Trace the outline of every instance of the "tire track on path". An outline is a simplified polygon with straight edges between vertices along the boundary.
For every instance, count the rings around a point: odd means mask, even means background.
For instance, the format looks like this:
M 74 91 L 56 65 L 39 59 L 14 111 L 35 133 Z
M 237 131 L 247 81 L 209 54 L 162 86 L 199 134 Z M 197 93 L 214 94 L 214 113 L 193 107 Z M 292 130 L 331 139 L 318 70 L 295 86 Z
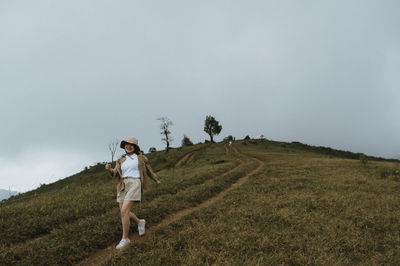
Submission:
M 202 149 L 197 149 L 190 152 L 189 152 L 182 157 L 176 162 L 175 167 L 177 167 L 183 164 L 186 164 L 192 161 L 197 155 L 200 151 Z
M 177 167 L 186 162 L 189 158 L 189 157 L 193 155 L 193 152 L 190 152 L 186 154 L 185 153 L 184 157 L 181 158 L 175 165 L 175 167 Z
M 154 234 L 158 230 L 169 225 L 170 224 L 196 211 L 207 207 L 222 199 L 226 195 L 231 191 L 236 188 L 240 186 L 247 181 L 249 177 L 260 171 L 263 166 L 264 166 L 264 162 L 256 158 L 241 154 L 233 144 L 228 148 L 225 144 L 225 149 L 227 153 L 231 153 L 229 148 L 232 147 L 232 149 L 235 154 L 248 159 L 253 160 L 258 162 L 258 166 L 250 172 L 244 176 L 240 178 L 234 183 L 216 195 L 193 207 L 186 208 L 168 216 L 163 220 L 159 223 L 148 228 L 146 228 L 146 233 L 143 237 L 136 234 L 129 237 L 132 243 L 131 244 L 135 244 L 135 242 L 143 241 L 147 239 L 149 235 Z M 105 249 L 98 251 L 94 253 L 86 259 L 76 265 L 100 265 L 105 262 L 111 258 L 115 255 L 120 254 L 120 251 L 116 250 L 115 244 L 110 246 Z M 237 159 L 242 163 L 244 163 L 242 157 Z
M 192 153 L 192 154 L 188 159 L 186 163 L 189 163 L 194 160 L 194 159 L 197 155 L 199 151 L 196 151 Z

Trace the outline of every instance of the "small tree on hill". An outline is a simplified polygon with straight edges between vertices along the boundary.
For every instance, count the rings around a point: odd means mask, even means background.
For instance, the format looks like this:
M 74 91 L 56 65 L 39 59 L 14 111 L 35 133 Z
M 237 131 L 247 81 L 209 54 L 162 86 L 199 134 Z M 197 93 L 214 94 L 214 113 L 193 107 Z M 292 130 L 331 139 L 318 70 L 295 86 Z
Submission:
M 115 139 L 109 143 L 108 147 L 111 153 L 112 158 L 111 162 L 114 162 L 114 156 L 116 152 L 117 146 L 118 148 L 119 141 L 116 139 Z
M 170 135 L 171 133 L 169 129 L 173 124 L 171 120 L 169 118 L 165 117 L 162 117 L 157 119 L 157 120 L 161 121 L 160 127 L 161 131 L 160 134 L 164 136 L 162 139 L 166 145 L 166 152 L 169 152 L 170 142 L 174 141 Z
M 229 136 L 224 138 L 223 140 L 226 141 L 233 141 L 233 137 L 234 136 L 230 135 Z
M 192 146 L 193 144 L 193 143 L 185 134 L 182 140 L 182 146 Z
M 205 122 L 204 129 L 205 132 L 210 135 L 210 142 L 214 143 L 213 137 L 214 135 L 218 135 L 221 131 L 222 129 L 222 127 L 219 123 L 214 117 L 209 115 L 210 116 L 206 116 Z

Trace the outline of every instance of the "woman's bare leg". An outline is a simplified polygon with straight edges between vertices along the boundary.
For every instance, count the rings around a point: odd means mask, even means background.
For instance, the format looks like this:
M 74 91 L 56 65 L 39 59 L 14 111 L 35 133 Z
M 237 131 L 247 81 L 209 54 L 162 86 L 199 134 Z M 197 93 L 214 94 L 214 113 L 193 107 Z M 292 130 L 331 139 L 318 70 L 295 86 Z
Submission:
M 138 226 L 140 222 L 140 221 L 138 217 L 132 212 L 129 212 L 129 216 L 131 220 L 133 220 Z M 121 211 L 122 205 L 124 203 L 121 203 L 123 202 L 119 203 L 119 207 Z
M 122 238 L 128 238 L 129 233 L 130 221 L 130 217 L 129 213 L 133 203 L 132 201 L 125 201 L 121 203 L 120 204 L 120 209 L 121 217 L 123 232 Z
M 131 220 L 132 219 L 138 226 L 140 222 L 138 218 L 133 212 L 129 212 L 129 216 Z
M 133 205 L 133 201 L 126 201 L 119 203 L 122 224 L 123 230 L 123 238 L 127 238 L 129 234 L 130 220 L 131 218 L 138 226 L 140 222 L 140 221 L 136 215 L 130 211 Z

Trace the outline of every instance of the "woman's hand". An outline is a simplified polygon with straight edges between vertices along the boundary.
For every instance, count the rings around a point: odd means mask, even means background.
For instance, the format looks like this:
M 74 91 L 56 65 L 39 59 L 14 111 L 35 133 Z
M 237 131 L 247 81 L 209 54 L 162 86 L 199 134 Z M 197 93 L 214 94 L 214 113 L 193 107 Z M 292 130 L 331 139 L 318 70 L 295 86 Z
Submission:
M 161 184 L 161 183 L 157 178 L 156 183 L 159 187 Z

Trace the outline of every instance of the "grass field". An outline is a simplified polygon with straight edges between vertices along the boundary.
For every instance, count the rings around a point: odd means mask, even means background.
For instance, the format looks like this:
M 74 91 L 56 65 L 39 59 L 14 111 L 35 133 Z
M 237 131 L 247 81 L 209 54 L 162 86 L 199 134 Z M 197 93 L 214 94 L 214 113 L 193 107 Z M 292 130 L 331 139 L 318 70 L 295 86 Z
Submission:
M 200 210 L 130 246 L 130 248 L 109 260 L 106 265 L 127 265 L 131 263 L 140 263 L 144 265 L 190 265 L 205 264 L 228 265 L 275 265 L 279 264 L 300 265 L 308 264 L 327 265 L 376 265 L 381 264 L 396 265 L 400 263 L 399 249 L 400 245 L 399 196 L 399 181 L 390 179 L 382 179 L 380 174 L 382 169 L 399 167 L 395 163 L 371 162 L 366 166 L 355 160 L 332 158 L 302 151 L 295 151 L 262 145 L 238 145 L 241 151 L 264 161 L 265 165 L 261 171 L 253 176 L 243 185 L 227 195 L 223 200 L 208 208 Z
M 397 161 L 375 161 L 369 158 L 368 163 L 362 163 L 358 160 L 339 157 L 267 141 L 250 142 L 235 142 L 238 154 L 232 150 L 227 154 L 222 143 L 211 145 L 202 145 L 174 151 L 169 155 L 158 153 L 150 157 L 151 164 L 159 171 L 159 179 L 164 183 L 157 189 L 153 184 L 145 194 L 143 202 L 135 206 L 134 210 L 138 216 L 146 218 L 148 228 L 155 227 L 167 217 L 213 198 L 243 177 L 251 173 L 248 180 L 227 193 L 222 199 L 188 214 L 135 240 L 128 248 L 111 256 L 102 262 L 107 265 L 273 265 L 280 264 L 299 265 L 303 264 L 332 265 L 400 265 L 400 223 L 399 196 L 400 182 L 396 173 L 400 168 Z M 91 258 L 96 252 L 115 245 L 120 239 L 121 230 L 118 209 L 115 199 L 115 181 L 105 179 L 103 165 L 86 173 L 99 180 L 98 184 L 90 182 L 83 186 L 82 181 L 87 179 L 83 172 L 81 179 L 64 183 L 25 200 L 10 200 L 0 205 L 0 261 L 2 265 L 71 265 Z M 191 151 L 194 158 L 175 167 L 176 163 Z M 260 163 L 255 158 L 263 163 L 262 168 L 255 172 Z

